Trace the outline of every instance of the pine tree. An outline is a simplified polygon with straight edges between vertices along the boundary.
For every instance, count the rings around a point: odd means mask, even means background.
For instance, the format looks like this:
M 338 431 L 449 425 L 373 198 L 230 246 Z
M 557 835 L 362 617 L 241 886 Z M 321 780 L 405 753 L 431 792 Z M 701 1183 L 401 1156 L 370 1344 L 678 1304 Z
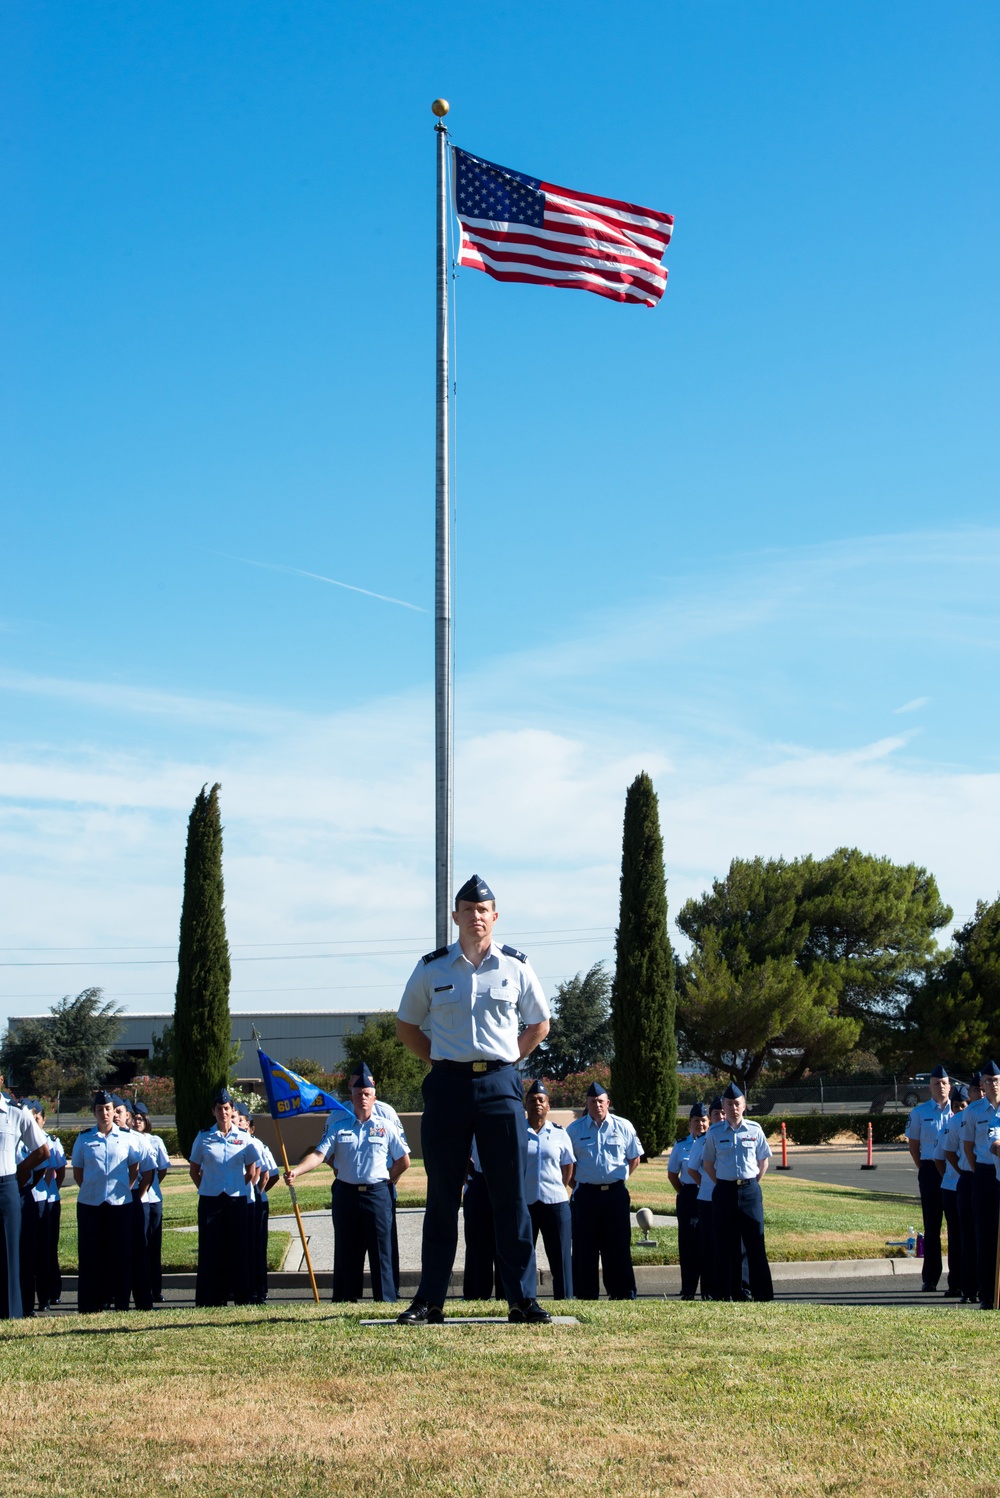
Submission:
M 222 830 L 217 785 L 209 791 L 202 787 L 189 818 L 174 1020 L 176 1119 L 180 1148 L 186 1156 L 197 1132 L 211 1122 L 211 1102 L 214 1092 L 227 1081 L 231 1055 L 229 1002 L 230 962 L 225 925 L 222 862 Z
M 620 917 L 616 943 L 616 967 L 612 992 L 613 1050 L 611 1093 L 615 1109 L 634 1124 L 647 1155 L 657 1155 L 675 1141 L 677 1100 L 674 963 L 667 927 L 666 885 L 657 798 L 649 775 L 640 773 L 627 791 L 624 819 Z

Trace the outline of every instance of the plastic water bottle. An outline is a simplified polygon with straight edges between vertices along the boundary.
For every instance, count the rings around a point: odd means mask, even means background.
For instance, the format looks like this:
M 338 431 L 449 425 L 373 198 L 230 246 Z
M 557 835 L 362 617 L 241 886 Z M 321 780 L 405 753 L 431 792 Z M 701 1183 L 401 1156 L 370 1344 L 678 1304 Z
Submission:
M 916 1251 L 916 1234 L 915 1229 L 912 1225 L 907 1228 L 907 1236 L 905 1253 L 907 1257 L 915 1257 Z

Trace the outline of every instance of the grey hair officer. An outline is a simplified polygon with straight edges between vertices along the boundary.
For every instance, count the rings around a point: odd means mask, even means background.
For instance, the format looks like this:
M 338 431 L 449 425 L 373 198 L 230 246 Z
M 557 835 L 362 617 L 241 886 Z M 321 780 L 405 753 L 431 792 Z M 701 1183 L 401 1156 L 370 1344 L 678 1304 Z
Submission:
M 638 1165 L 644 1150 L 630 1121 L 610 1113 L 610 1099 L 602 1083 L 591 1083 L 586 1096 L 586 1113 L 566 1129 L 575 1157 L 573 1195 L 571 1199 L 574 1291 L 578 1298 L 596 1300 L 599 1296 L 599 1264 L 603 1274 L 604 1286 L 610 1299 L 634 1299 L 637 1293 L 631 1257 L 631 1204 L 626 1182 Z
M 942 1267 L 941 1227 L 943 1210 L 941 1176 L 936 1160 L 937 1149 L 946 1125 L 951 1117 L 950 1096 L 951 1083 L 946 1068 L 939 1063 L 930 1074 L 931 1098 L 912 1109 L 904 1131 L 911 1156 L 918 1171 L 918 1183 L 923 1219 L 924 1253 L 922 1272 L 922 1291 L 930 1293 L 936 1290 Z
M 725 1119 L 709 1128 L 703 1152 L 703 1167 L 714 1181 L 713 1212 L 721 1300 L 741 1300 L 746 1298 L 742 1288 L 741 1244 L 746 1249 L 749 1276 L 749 1295 L 753 1300 L 772 1301 L 773 1287 L 765 1248 L 763 1204 L 760 1182 L 768 1167 L 771 1151 L 760 1125 L 744 1117 L 746 1097 L 735 1081 L 722 1094 Z
M 494 894 L 476 874 L 457 892 L 453 917 L 460 939 L 424 956 L 405 986 L 397 1017 L 397 1033 L 405 1046 L 432 1066 L 423 1083 L 422 1145 L 427 1178 L 427 1203 L 423 1226 L 420 1281 L 413 1304 L 398 1318 L 403 1325 L 441 1321 L 457 1247 L 459 1204 L 475 1137 L 494 1208 L 497 1252 L 512 1322 L 548 1322 L 552 1318 L 537 1302 L 537 1275 L 524 1180 L 527 1143 L 522 1084 L 516 1066 L 548 1033 L 550 1012 L 544 992 L 524 953 L 492 942 L 497 915 Z

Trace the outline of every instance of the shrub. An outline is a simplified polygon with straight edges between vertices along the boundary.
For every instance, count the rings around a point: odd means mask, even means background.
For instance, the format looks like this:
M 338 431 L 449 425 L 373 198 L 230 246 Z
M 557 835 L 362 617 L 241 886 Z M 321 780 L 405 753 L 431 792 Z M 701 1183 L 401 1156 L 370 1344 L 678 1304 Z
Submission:
M 597 1081 L 610 1091 L 610 1065 L 605 1062 L 599 1062 L 583 1071 L 571 1075 L 560 1081 L 549 1078 L 542 1078 L 550 1099 L 550 1105 L 554 1108 L 584 1108 L 587 1091 L 592 1082 Z M 525 1078 L 525 1086 L 530 1085 L 531 1078 Z

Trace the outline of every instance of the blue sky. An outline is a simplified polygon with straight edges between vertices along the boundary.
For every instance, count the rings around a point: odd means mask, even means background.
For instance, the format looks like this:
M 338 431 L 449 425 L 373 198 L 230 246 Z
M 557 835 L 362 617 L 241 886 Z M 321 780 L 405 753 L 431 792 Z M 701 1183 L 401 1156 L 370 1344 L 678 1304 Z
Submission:
M 598 5 L 456 5 L 436 18 L 416 4 L 122 7 L 9 3 L 0 16 L 5 234 L 0 250 L 2 546 L 0 552 L 0 960 L 33 965 L 0 968 L 0 1014 L 34 1009 L 94 981 L 132 1009 L 169 1007 L 186 815 L 203 780 L 222 780 L 235 1007 L 353 1007 L 392 1002 L 415 951 L 432 938 L 431 666 L 433 463 L 433 96 L 450 98 L 453 139 L 474 152 L 565 185 L 648 204 L 676 214 L 667 295 L 654 311 L 461 273 L 458 283 L 458 866 L 499 883 L 504 921 L 551 983 L 612 950 L 623 790 L 641 767 L 659 788 L 673 908 L 742 854 L 824 852 L 845 842 L 930 866 L 959 914 L 997 892 L 998 809 L 997 172 L 999 19 L 995 6 L 667 4 L 614 24 Z M 301 569 L 417 605 L 408 609 L 277 568 Z

